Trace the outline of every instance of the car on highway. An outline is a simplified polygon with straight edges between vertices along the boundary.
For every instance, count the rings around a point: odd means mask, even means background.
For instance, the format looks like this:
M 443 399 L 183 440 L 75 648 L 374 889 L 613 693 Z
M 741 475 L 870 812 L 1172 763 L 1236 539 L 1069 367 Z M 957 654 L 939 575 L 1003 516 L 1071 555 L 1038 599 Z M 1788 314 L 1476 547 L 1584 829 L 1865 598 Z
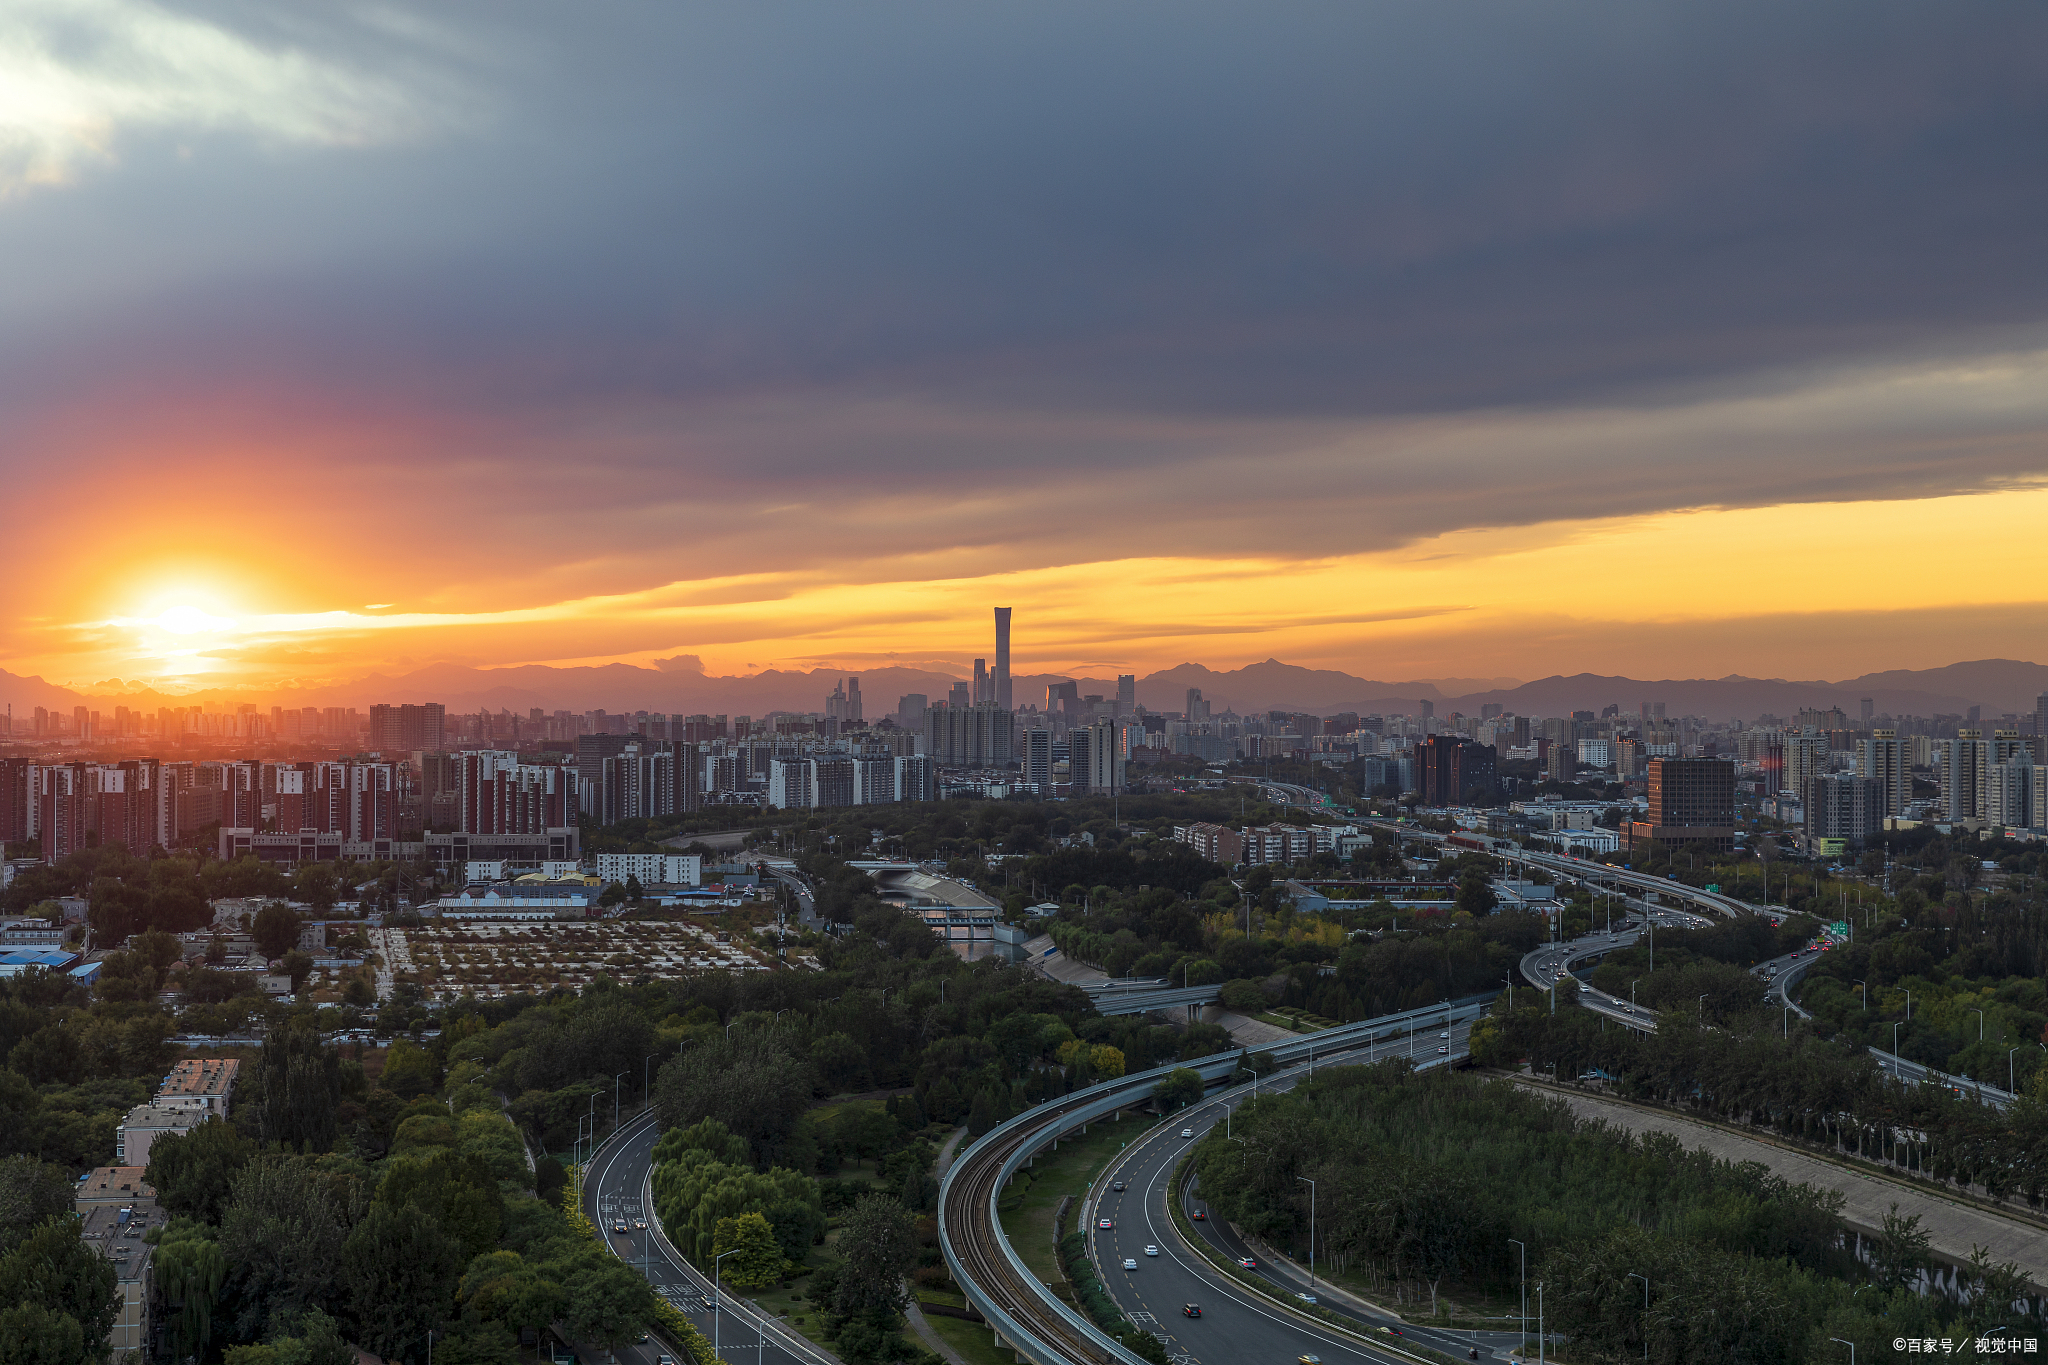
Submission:
M 657 1358 L 657 1365 L 675 1365 L 674 1359 L 669 1353 L 660 1353 Z
M 1298 1301 L 1311 1305 L 1315 1305 L 1319 1302 L 1315 1294 L 1299 1291 L 1294 1295 Z
M 1439 1045 L 1436 1051 L 1440 1054 L 1448 1054 L 1449 1050 L 1448 1045 Z
M 636 1219 L 634 1225 L 636 1230 L 646 1230 L 648 1225 L 645 1219 Z
M 1440 1039 L 1447 1039 L 1451 1036 L 1450 1032 L 1447 1030 L 1439 1033 Z
M 1137 1261 L 1133 1258 L 1126 1257 L 1122 1263 L 1122 1268 L 1127 1271 L 1134 1271 L 1138 1268 Z
M 1183 1316 L 1190 1318 L 1200 1318 L 1202 1315 L 1202 1310 L 1198 1305 L 1190 1303 L 1184 1305 L 1182 1310 Z
M 1179 1135 L 1183 1138 L 1191 1138 L 1195 1135 L 1192 1127 L 1184 1127 Z
M 1206 1212 L 1201 1210 L 1195 1210 L 1191 1216 L 1192 1220 L 1197 1221 L 1206 1221 Z
M 1114 1227 L 1112 1220 L 1108 1218 L 1102 1218 L 1098 1220 L 1097 1227 L 1102 1230 L 1110 1230 Z
M 620 1219 L 615 1221 L 613 1232 L 621 1234 L 628 1232 L 628 1226 L 624 1220 Z
M 1315 1353 L 1305 1353 L 1297 1357 L 1297 1365 L 1321 1365 L 1321 1357 Z
M 1144 1255 L 1155 1257 L 1160 1254 L 1159 1248 L 1155 1245 L 1149 1244 L 1144 1247 Z
M 1113 1192 L 1123 1192 L 1126 1188 L 1126 1183 L 1120 1180 L 1113 1183 L 1111 1188 Z
M 1249 1270 L 1257 1268 L 1257 1264 L 1256 1259 L 1248 1256 L 1238 1258 L 1236 1263 L 1241 1268 Z

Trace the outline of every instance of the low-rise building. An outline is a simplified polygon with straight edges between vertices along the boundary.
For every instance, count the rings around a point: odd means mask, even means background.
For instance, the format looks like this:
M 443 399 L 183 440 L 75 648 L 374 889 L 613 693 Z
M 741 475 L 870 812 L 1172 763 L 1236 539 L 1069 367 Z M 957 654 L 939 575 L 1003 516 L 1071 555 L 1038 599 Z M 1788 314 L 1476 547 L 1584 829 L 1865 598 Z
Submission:
M 188 1107 L 174 1107 L 152 1102 L 135 1107 L 124 1118 L 116 1136 L 116 1160 L 119 1165 L 131 1167 L 147 1167 L 151 1146 L 160 1137 L 166 1135 L 182 1135 L 206 1119 L 206 1112 Z
M 702 857 L 698 855 L 601 853 L 596 856 L 596 868 L 598 877 L 608 883 L 622 883 L 634 877 L 643 885 L 694 886 L 702 884 Z
M 155 1102 L 160 1107 L 199 1109 L 208 1114 L 225 1116 L 238 1074 L 239 1058 L 198 1058 L 179 1060 L 161 1082 Z
M 96 1203 L 82 1209 L 80 1234 L 86 1245 L 113 1262 L 116 1273 L 117 1312 L 107 1338 L 112 1360 L 141 1361 L 149 1358 L 152 1333 L 151 1308 L 152 1301 L 153 1247 L 144 1237 L 150 1230 L 163 1227 L 167 1219 L 153 1198 L 138 1198 L 126 1203 Z

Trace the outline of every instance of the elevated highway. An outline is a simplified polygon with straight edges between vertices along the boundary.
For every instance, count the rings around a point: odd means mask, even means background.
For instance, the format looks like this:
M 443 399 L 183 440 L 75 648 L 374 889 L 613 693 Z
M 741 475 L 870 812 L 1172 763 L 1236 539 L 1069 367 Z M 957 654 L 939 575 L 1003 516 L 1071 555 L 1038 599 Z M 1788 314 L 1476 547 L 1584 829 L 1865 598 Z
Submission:
M 968 1300 L 987 1319 L 994 1334 L 1022 1359 L 1041 1365 L 1138 1365 L 1139 1359 L 1056 1296 L 1027 1269 L 1003 1231 L 996 1205 L 1007 1182 L 1034 1154 L 1065 1133 L 1149 1100 L 1155 1085 L 1179 1065 L 1194 1069 L 1212 1086 L 1236 1071 L 1237 1053 L 1231 1052 L 1107 1081 L 1034 1108 L 990 1130 L 955 1161 L 941 1183 L 939 1240 L 948 1268 Z M 1269 1049 L 1281 1066 L 1316 1065 L 1421 1029 L 1427 1038 L 1466 1025 L 1483 1013 L 1494 997 L 1491 993 L 1326 1030 Z M 1430 1060 L 1450 1060 L 1450 1054 L 1431 1051 Z

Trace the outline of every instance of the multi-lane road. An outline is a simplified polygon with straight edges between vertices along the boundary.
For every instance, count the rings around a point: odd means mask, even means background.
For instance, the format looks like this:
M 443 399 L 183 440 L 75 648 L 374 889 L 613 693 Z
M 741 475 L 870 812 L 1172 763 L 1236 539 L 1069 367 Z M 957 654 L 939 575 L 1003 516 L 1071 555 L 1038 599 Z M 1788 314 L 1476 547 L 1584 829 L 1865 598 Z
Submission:
M 1174 1167 L 1188 1150 L 1226 1120 L 1226 1111 L 1250 1097 L 1249 1087 L 1239 1087 L 1164 1119 L 1139 1136 L 1098 1177 L 1078 1212 L 1087 1222 L 1090 1254 L 1109 1293 L 1132 1322 L 1160 1336 L 1178 1365 L 1229 1365 L 1241 1361 L 1288 1361 L 1317 1354 L 1326 1362 L 1407 1360 L 1262 1299 L 1226 1276 L 1183 1241 L 1168 1211 Z M 1517 1326 L 1503 1332 L 1446 1332 L 1406 1325 L 1396 1318 L 1332 1301 L 1325 1286 L 1310 1284 L 1306 1271 L 1272 1263 L 1242 1242 L 1221 1219 L 1210 1218 L 1197 1188 L 1184 1205 L 1194 1225 L 1215 1250 L 1232 1260 L 1248 1256 L 1258 1262 L 1256 1271 L 1283 1297 L 1318 1291 L 1322 1306 L 1344 1314 L 1360 1334 L 1383 1337 L 1389 1346 L 1413 1341 L 1466 1359 L 1475 1348 L 1483 1359 L 1503 1358 L 1521 1339 Z M 1465 1053 L 1468 1025 L 1461 1022 L 1449 1031 L 1431 1028 L 1414 1040 L 1419 1060 L 1442 1061 Z M 1343 1054 L 1333 1064 L 1351 1064 L 1409 1055 L 1410 1042 L 1404 1035 Z M 1260 1091 L 1289 1088 L 1309 1072 L 1304 1066 L 1262 1081 Z M 1190 1303 L 1201 1309 L 1199 1318 L 1185 1314 Z
M 652 1149 L 661 1132 L 651 1110 L 626 1121 L 595 1153 L 587 1167 L 582 1202 L 604 1245 L 644 1273 L 657 1292 L 689 1316 L 700 1331 L 720 1344 L 722 1358 L 738 1365 L 831 1365 L 832 1360 L 784 1324 L 767 1320 L 748 1303 L 728 1293 L 715 1296 L 713 1286 L 666 1240 L 653 1213 L 651 1187 Z M 578 1344 L 578 1355 L 586 1362 L 618 1362 L 622 1365 L 655 1365 L 669 1349 L 656 1339 L 611 1350 Z

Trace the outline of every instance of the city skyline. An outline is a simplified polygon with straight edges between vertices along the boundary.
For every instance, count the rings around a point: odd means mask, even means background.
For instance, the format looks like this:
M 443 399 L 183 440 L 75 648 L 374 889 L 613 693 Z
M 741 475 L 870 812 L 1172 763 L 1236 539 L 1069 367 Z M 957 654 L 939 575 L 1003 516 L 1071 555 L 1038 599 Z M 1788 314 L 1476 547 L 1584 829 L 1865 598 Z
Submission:
M 106 3 L 22 8 L 0 42 L 0 73 L 39 92 L 0 114 L 0 251 L 35 263 L 0 291 L 0 452 L 20 515 L 4 561 L 28 592 L 0 633 L 0 667 L 70 685 L 322 684 L 425 667 L 700 660 L 715 673 L 985 658 L 987 602 L 1017 609 L 1016 671 L 1108 674 L 1277 658 L 1374 677 L 1846 675 L 2009 655 L 2048 625 L 2048 346 L 2040 207 L 2041 13 L 1685 5 L 1620 18 L 1607 9 L 1282 12 L 936 14 L 904 8 L 788 26 L 765 14 L 667 10 L 577 26 L 542 6 L 444 7 L 430 21 Z

